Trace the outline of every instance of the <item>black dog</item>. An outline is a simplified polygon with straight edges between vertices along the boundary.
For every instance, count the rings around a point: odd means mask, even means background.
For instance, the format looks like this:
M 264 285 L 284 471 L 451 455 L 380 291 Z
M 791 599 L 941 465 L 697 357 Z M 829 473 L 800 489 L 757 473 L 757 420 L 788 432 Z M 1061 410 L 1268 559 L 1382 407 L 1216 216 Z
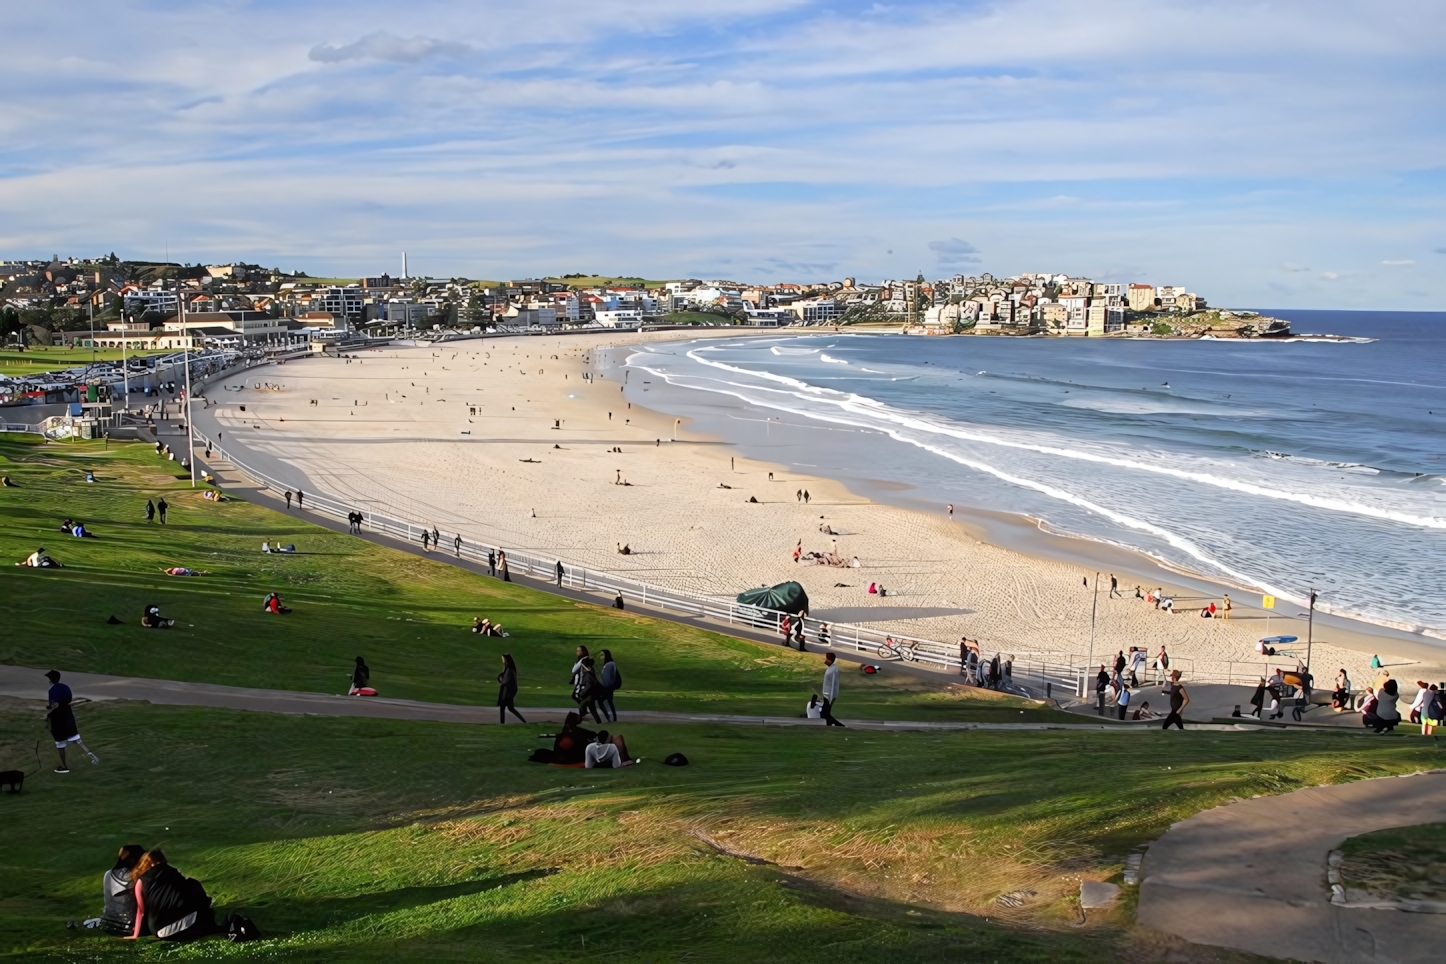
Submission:
M 0 787 L 8 787 L 10 792 L 19 793 L 23 788 L 23 784 L 26 776 L 24 772 L 19 770 L 0 771 Z

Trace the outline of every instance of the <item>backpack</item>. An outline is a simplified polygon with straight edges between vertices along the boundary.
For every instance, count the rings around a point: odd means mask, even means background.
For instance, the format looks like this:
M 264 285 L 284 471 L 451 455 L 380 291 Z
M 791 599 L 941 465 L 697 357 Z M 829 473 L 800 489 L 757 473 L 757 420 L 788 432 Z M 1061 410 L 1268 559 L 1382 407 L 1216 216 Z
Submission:
M 260 930 L 251 919 L 238 913 L 231 913 L 226 919 L 223 925 L 224 932 L 228 940 L 235 943 L 261 939 Z
M 689 762 L 685 755 L 679 752 L 675 752 L 666 757 L 663 761 L 664 765 L 673 766 L 686 766 Z
M 609 662 L 602 667 L 602 673 L 600 681 L 603 687 L 610 690 L 620 690 L 623 686 L 621 675 L 615 662 Z

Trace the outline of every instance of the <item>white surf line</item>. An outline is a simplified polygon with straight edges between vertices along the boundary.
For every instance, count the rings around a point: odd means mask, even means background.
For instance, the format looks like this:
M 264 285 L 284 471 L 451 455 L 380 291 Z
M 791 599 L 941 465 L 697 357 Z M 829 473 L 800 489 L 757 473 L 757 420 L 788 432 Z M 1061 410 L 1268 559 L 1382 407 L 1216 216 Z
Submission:
M 1425 528 L 1446 530 L 1446 518 L 1419 515 L 1337 499 L 1276 489 L 1249 482 L 1223 478 L 1206 473 L 1155 465 L 1053 446 L 1007 440 L 979 432 L 938 425 L 922 417 L 902 413 L 876 400 L 852 393 L 842 398 L 829 396 L 843 394 L 769 372 L 758 372 L 699 357 L 696 353 L 705 349 L 694 349 L 687 356 L 703 365 L 786 384 L 818 400 L 861 415 L 868 415 L 903 426 L 971 441 L 1161 475 L 1261 497 L 1293 502 L 1311 507 Z

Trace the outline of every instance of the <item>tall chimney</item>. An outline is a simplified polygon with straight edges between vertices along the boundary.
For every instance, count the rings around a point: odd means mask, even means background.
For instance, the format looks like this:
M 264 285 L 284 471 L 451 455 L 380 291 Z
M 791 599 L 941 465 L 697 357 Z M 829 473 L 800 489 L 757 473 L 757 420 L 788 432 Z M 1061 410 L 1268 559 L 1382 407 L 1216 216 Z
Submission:
M 403 279 L 407 279 L 408 277 L 407 255 L 405 251 L 402 253 L 403 267 L 402 275 Z

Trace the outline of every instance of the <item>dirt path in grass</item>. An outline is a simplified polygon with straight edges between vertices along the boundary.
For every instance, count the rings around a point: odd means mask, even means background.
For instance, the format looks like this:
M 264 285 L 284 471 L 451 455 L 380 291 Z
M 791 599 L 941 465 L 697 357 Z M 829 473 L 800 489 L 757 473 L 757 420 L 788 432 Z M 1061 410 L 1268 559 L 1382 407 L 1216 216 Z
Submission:
M 63 678 L 78 699 L 147 701 L 154 704 L 215 707 L 266 712 L 331 716 L 348 716 L 477 724 L 498 724 L 498 710 L 492 706 L 434 703 L 399 699 L 350 697 L 343 695 L 227 686 L 222 685 L 63 671 Z M 841 707 L 841 718 L 852 728 L 878 730 L 949 730 L 998 729 L 1003 730 L 1106 729 L 1116 732 L 1144 732 L 1144 728 L 1092 724 L 939 722 L 850 720 Z M 780 726 L 823 726 L 821 721 L 800 718 L 631 710 L 619 708 L 619 720 L 625 722 L 677 722 Z M 43 701 L 48 686 L 43 669 L 0 664 L 0 695 Z M 520 707 L 529 722 L 561 722 L 571 708 Z
M 1377 830 L 1440 821 L 1446 794 L 1446 769 L 1421 774 L 1305 789 L 1284 795 L 1249 799 L 1206 811 L 1176 824 L 1150 848 L 1144 862 L 1138 912 L 1138 923 L 1198 943 L 1227 947 L 1283 958 L 1344 964 L 1439 961 L 1446 942 L 1446 915 L 1334 906 L 1326 876 L 1328 854 L 1348 837 Z

